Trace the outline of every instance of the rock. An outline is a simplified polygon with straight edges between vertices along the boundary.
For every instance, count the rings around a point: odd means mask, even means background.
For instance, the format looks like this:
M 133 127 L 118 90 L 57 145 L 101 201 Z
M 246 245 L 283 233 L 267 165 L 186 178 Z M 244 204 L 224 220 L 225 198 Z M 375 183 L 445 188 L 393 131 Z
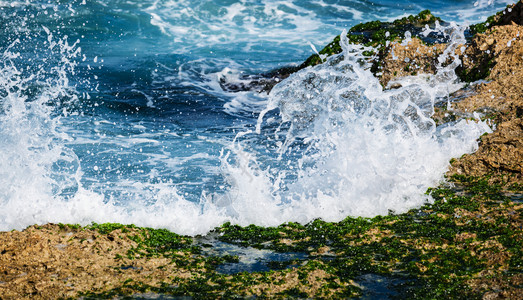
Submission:
M 468 59 L 464 59 L 464 69 L 470 68 L 471 72 L 486 72 L 488 83 L 483 83 L 476 86 L 474 95 L 457 102 L 452 106 L 459 111 L 473 111 L 486 112 L 488 117 L 492 119 L 498 124 L 494 133 L 482 137 L 478 151 L 454 161 L 447 175 L 464 174 L 471 176 L 479 176 L 496 175 L 491 178 L 491 182 L 502 183 L 506 186 L 523 183 L 523 122 L 521 118 L 523 109 L 523 26 L 512 24 L 503 26 L 494 26 L 483 34 L 477 34 L 471 45 L 466 51 Z M 489 46 L 490 52 L 486 57 L 482 46 L 476 46 L 490 43 L 488 41 L 495 41 Z
M 372 56 L 385 57 L 389 52 L 387 49 L 388 42 L 397 41 L 401 40 L 407 31 L 413 35 L 417 35 L 424 29 L 425 25 L 434 25 L 436 21 L 441 21 L 441 19 L 433 16 L 428 9 L 417 14 L 406 17 L 390 22 L 373 21 L 365 23 L 361 23 L 351 28 L 347 35 L 350 43 L 375 47 L 376 51 L 364 53 L 370 57 Z M 224 78 L 219 82 L 223 90 L 231 92 L 250 91 L 264 92 L 269 93 L 274 85 L 286 78 L 291 74 L 307 67 L 316 65 L 325 62 L 319 55 L 315 54 L 309 57 L 301 64 L 297 66 L 288 66 L 274 70 L 264 74 L 244 75 L 238 82 L 228 81 Z M 340 38 L 338 35 L 334 40 L 321 50 L 319 54 L 325 57 L 341 53 L 342 50 L 339 44 Z M 444 42 L 444 37 L 433 34 L 418 38 L 424 43 L 432 44 Z M 376 73 L 383 69 L 380 64 L 381 59 L 374 60 L 372 71 Z
M 520 0 L 517 4 L 508 5 L 506 9 L 492 16 L 488 17 L 486 21 L 481 23 L 470 26 L 470 32 L 473 36 L 478 33 L 483 33 L 494 26 L 499 26 L 515 24 L 518 25 L 523 25 L 523 2 Z
M 512 24 L 523 25 L 523 2 L 519 0 L 519 2 L 513 5 L 509 5 L 502 13 L 499 17 L 499 20 L 495 21 L 495 25 L 510 25 Z
M 397 84 L 395 83 L 388 85 L 390 81 L 395 78 L 419 74 L 423 73 L 428 74 L 436 73 L 437 57 L 444 51 L 446 44 L 439 44 L 431 46 L 427 45 L 417 38 L 412 38 L 412 40 L 405 45 L 398 43 L 393 44 L 385 51 L 383 51 L 384 56 L 381 60 L 381 72 L 380 81 L 382 85 L 388 88 L 396 88 Z
M 144 231 L 128 227 L 114 230 L 110 233 L 105 235 L 93 229 L 83 228 L 78 230 L 53 224 L 49 224 L 42 226 L 32 226 L 22 231 L 1 232 L 0 237 L 0 271 L 0 299 L 49 299 L 77 297 L 78 291 L 104 291 L 121 286 L 124 281 L 129 280 L 140 281 L 153 284 L 178 276 L 183 278 L 187 276 L 186 271 L 180 271 L 170 259 L 159 256 L 142 257 L 132 259 L 126 257 L 128 253 L 137 247 L 137 243 L 128 237 L 142 235 Z M 121 266 L 139 265 L 139 268 L 125 268 Z M 97 241 L 88 243 L 89 238 Z

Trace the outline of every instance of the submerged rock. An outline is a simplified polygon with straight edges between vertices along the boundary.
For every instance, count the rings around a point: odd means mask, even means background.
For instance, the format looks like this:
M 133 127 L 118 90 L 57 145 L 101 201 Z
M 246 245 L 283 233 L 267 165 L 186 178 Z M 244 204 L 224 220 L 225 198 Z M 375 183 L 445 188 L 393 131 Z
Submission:
M 232 82 L 234 81 L 228 81 L 224 78 L 221 78 L 219 82 L 222 89 L 229 92 L 253 91 L 260 92 L 258 93 L 264 92 L 269 93 L 276 84 L 282 80 L 286 78 L 291 74 L 299 71 L 299 67 L 289 66 L 273 70 L 266 73 L 254 75 L 242 75 L 240 78 L 241 81 Z

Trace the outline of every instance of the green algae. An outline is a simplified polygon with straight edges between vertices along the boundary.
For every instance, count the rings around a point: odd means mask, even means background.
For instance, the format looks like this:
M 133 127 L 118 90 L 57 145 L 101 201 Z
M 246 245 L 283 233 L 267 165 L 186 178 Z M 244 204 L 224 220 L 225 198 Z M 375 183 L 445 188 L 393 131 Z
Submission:
M 78 230 L 82 229 L 82 226 L 78 224 L 67 224 L 59 223 L 58 225 L 61 230 L 71 229 L 74 230 Z
M 113 231 L 120 229 L 123 231 L 121 232 L 127 232 L 128 229 L 133 228 L 137 228 L 136 226 L 132 225 L 125 225 L 117 223 L 100 223 L 102 224 L 96 223 L 92 223 L 91 225 L 87 226 L 86 225 L 86 229 L 95 230 L 99 232 L 101 234 L 107 234 Z
M 476 60 L 478 62 L 474 64 L 474 66 L 466 68 L 460 66 L 456 69 L 456 73 L 461 80 L 468 83 L 473 82 L 487 78 L 490 74 L 491 71 L 495 64 L 494 53 L 482 52 Z
M 398 20 L 391 22 L 395 25 L 401 25 L 412 24 L 420 26 L 434 23 L 437 21 L 442 21 L 441 18 L 433 16 L 430 10 L 423 10 L 425 11 L 421 11 L 418 15 L 411 15 Z
M 441 21 L 441 19 L 433 16 L 429 10 L 424 10 L 417 15 L 413 15 L 390 22 L 372 21 L 355 25 L 348 31 L 347 36 L 349 43 L 362 45 L 375 48 L 375 50 L 365 52 L 364 55 L 369 57 L 378 55 L 385 50 L 388 42 L 396 41 L 403 37 L 404 33 L 409 30 L 414 28 L 418 28 L 427 24 L 433 24 L 437 21 Z M 321 55 L 315 54 L 306 59 L 306 61 L 300 65 L 299 69 L 325 62 L 320 56 L 329 56 L 343 52 L 339 44 L 340 40 L 340 36 L 336 36 L 328 45 L 318 52 Z M 376 65 L 373 69 L 377 69 Z
M 391 279 L 389 288 L 399 297 L 418 299 L 481 297 L 485 290 L 471 285 L 474 280 L 493 278 L 509 282 L 522 273 L 523 235 L 521 223 L 522 208 L 505 196 L 502 186 L 489 184 L 489 177 L 452 176 L 448 181 L 460 187 L 459 191 L 449 185 L 427 190 L 433 201 L 419 208 L 400 214 L 392 214 L 370 218 L 357 218 L 349 217 L 339 222 L 328 222 L 318 219 L 304 225 L 290 222 L 276 227 L 242 226 L 227 223 L 214 230 L 220 241 L 246 247 L 251 247 L 279 252 L 302 252 L 306 254 L 305 258 L 284 262 L 267 263 L 272 270 L 265 272 L 244 272 L 233 274 L 222 274 L 216 271 L 221 264 L 239 262 L 236 256 L 207 256 L 194 254 L 176 259 L 177 267 L 191 271 L 193 275 L 190 279 L 177 278 L 155 286 L 140 282 L 124 282 L 121 287 L 106 292 L 81 294 L 86 298 L 110 298 L 116 295 L 131 295 L 137 292 L 201 298 L 242 298 L 254 295 L 258 297 L 306 298 L 311 297 L 357 297 L 362 295 L 362 291 L 354 281 L 367 274 L 374 274 Z M 191 238 L 177 235 L 164 230 L 139 229 L 143 233 L 132 238 L 157 255 L 174 250 L 189 249 Z M 319 280 L 318 289 L 310 290 L 312 274 L 323 274 Z M 117 225 L 105 225 L 100 228 L 124 228 Z M 293 284 L 289 284 L 289 278 L 294 278 Z
M 165 255 L 170 252 L 182 250 L 189 251 L 193 253 L 199 252 L 199 247 L 193 248 L 192 243 L 192 239 L 186 236 L 182 236 L 171 232 L 165 229 L 161 229 L 143 228 L 139 235 L 130 236 L 129 238 L 137 243 L 138 243 L 137 251 L 141 249 L 145 250 L 147 256 Z
M 501 22 L 501 17 L 504 15 L 505 11 L 500 11 L 495 14 L 491 16 L 489 16 L 485 22 L 474 24 L 470 26 L 469 27 L 470 34 L 473 35 L 484 33 L 489 29 L 495 26 L 503 24 Z M 508 5 L 506 8 L 514 6 L 512 5 Z
M 465 283 L 487 267 L 485 259 L 478 258 L 472 250 L 466 248 L 476 241 L 487 241 L 493 238 L 501 243 L 512 256 L 510 266 L 519 266 L 521 259 L 521 230 L 507 229 L 505 225 L 510 221 L 505 218 L 497 218 L 497 223 L 485 222 L 454 214 L 458 208 L 471 213 L 480 211 L 482 204 L 496 207 L 502 201 L 508 205 L 515 205 L 508 202 L 498 186 L 486 185 L 486 178 L 461 177 L 452 179 L 467 183 L 466 190 L 469 195 L 459 195 L 451 189 L 443 187 L 427 191 L 434 199 L 434 203 L 401 215 L 382 216 L 371 219 L 357 218 L 348 218 L 338 223 L 329 223 L 317 220 L 302 227 L 292 236 L 288 235 L 291 231 L 285 230 L 285 224 L 275 228 L 266 228 L 266 235 L 261 228 L 247 227 L 243 228 L 229 225 L 220 228 L 223 239 L 232 242 L 251 241 L 255 232 L 257 245 L 277 251 L 284 251 L 288 249 L 306 251 L 310 254 L 323 245 L 328 245 L 337 255 L 335 259 L 324 262 L 336 269 L 339 278 L 353 278 L 366 273 L 381 274 L 391 276 L 396 273 L 402 273 L 412 281 L 416 281 L 418 288 L 412 287 L 409 290 L 410 296 L 425 298 L 437 297 L 460 292 L 464 295 L 478 294 L 467 287 Z M 373 228 L 378 228 L 383 231 L 390 231 L 393 235 L 384 237 L 379 241 L 367 242 L 362 233 Z M 296 242 L 283 248 L 277 239 L 281 237 L 283 232 L 287 238 L 294 238 Z M 461 244 L 456 237 L 464 232 L 475 234 L 474 238 L 470 238 Z M 316 242 L 303 242 L 304 235 L 320 237 Z M 436 248 L 423 247 L 423 242 Z M 431 289 L 419 288 L 423 286 L 431 286 Z M 422 242 L 421 246 L 413 246 L 418 242 Z

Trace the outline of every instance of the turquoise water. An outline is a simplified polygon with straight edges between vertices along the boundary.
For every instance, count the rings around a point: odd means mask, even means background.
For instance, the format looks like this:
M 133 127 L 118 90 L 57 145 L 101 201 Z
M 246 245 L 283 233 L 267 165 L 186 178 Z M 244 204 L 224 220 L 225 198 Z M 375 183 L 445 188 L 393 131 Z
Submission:
M 287 1 L 151 1 L 125 0 L 29 1 L 0 1 L 0 148 L 0 230 L 20 229 L 35 223 L 55 222 L 88 224 L 92 222 L 118 222 L 165 228 L 188 234 L 204 233 L 226 221 L 243 224 L 275 225 L 287 221 L 307 222 L 319 217 L 329 220 L 339 220 L 348 215 L 368 216 L 407 209 L 429 201 L 423 194 L 426 188 L 440 181 L 450 158 L 474 150 L 476 137 L 490 128 L 485 124 L 454 124 L 440 128 L 431 123 L 412 123 L 407 108 L 393 101 L 400 98 L 421 109 L 416 113 L 426 117 L 435 103 L 442 100 L 458 84 L 453 78 L 435 79 L 431 85 L 416 83 L 397 94 L 383 91 L 365 67 L 358 66 L 347 57 L 342 63 L 307 70 L 279 84 L 269 95 L 255 91 L 229 92 L 222 89 L 220 82 L 242 83 L 245 77 L 300 63 L 343 31 L 358 23 L 378 19 L 386 21 L 428 9 L 445 20 L 464 24 L 482 21 L 512 1 Z M 345 95 L 362 94 L 354 99 Z

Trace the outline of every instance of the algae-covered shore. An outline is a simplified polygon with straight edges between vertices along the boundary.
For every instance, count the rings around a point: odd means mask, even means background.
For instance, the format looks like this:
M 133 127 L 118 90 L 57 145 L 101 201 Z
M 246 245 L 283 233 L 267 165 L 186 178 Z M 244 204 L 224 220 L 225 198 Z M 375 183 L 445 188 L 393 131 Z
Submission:
M 467 42 L 457 53 L 463 64 L 456 70 L 463 81 L 473 82 L 451 106 L 438 108 L 433 117 L 438 124 L 470 117 L 474 111 L 495 124 L 495 132 L 481 136 L 479 149 L 474 153 L 452 160 L 446 183 L 428 190 L 435 202 L 405 213 L 369 218 L 348 218 L 334 223 L 316 220 L 308 224 L 287 223 L 271 228 L 225 224 L 205 236 L 189 237 L 163 230 L 116 224 L 94 224 L 87 226 L 57 224 L 35 225 L 24 230 L 0 233 L 0 299 L 101 298 L 153 298 L 159 295 L 163 297 L 226 298 L 346 298 L 350 297 L 439 299 L 452 298 L 523 299 L 523 204 L 522 200 L 523 170 L 523 2 L 519 1 L 481 24 L 471 26 Z M 440 20 L 425 11 L 418 15 L 388 23 L 376 21 L 355 26 L 348 32 L 351 42 L 375 46 L 373 68 L 384 87 L 395 88 L 395 77 L 434 72 L 437 59 L 447 46 L 442 42 L 423 40 L 414 36 L 408 44 L 397 43 L 407 30 L 411 32 Z M 319 53 L 328 55 L 340 52 L 336 40 Z M 322 62 L 320 56 L 312 56 L 300 68 Z M 271 73 L 275 77 L 286 77 L 287 69 Z M 271 89 L 271 79 L 267 77 L 261 90 Z

